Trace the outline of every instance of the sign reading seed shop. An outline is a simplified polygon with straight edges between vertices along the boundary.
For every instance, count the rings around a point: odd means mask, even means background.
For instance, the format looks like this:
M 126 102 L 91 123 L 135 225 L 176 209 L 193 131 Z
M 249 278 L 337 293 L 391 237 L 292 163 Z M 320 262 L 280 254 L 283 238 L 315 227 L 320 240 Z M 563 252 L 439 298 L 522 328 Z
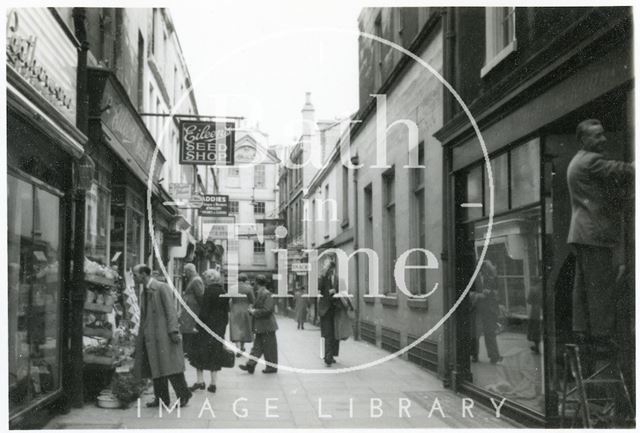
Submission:
M 180 158 L 179 163 L 183 165 L 234 165 L 235 124 L 232 122 L 219 122 L 182 120 L 180 123 Z
M 228 216 L 229 212 L 229 195 L 203 195 L 204 201 L 202 206 L 199 211 L 199 215 L 205 217 L 211 217 Z

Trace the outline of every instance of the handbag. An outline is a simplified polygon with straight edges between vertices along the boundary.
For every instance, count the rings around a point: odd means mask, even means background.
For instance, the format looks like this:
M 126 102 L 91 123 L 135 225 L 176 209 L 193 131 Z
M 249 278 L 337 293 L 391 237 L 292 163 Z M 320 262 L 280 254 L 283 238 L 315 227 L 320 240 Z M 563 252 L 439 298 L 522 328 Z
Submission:
M 220 366 L 226 368 L 233 368 L 235 365 L 235 357 L 236 359 L 235 353 L 229 350 L 225 347 L 223 345 L 222 350 L 222 352 L 220 362 L 221 360 Z

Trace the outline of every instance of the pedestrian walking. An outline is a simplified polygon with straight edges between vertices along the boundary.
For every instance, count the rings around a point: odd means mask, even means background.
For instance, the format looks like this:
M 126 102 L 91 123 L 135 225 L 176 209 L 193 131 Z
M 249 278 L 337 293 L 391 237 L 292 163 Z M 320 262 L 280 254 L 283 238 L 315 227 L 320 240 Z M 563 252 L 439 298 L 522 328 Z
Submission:
M 335 316 L 336 310 L 342 307 L 340 300 L 334 297 L 339 292 L 338 279 L 335 260 L 329 258 L 324 275 L 320 279 L 319 287 L 321 296 L 318 302 L 318 314 L 320 318 L 321 337 L 324 339 L 324 361 L 327 366 L 331 366 L 335 361 L 335 357 L 339 356 L 339 346 L 340 340 L 336 339 L 335 328 Z
M 155 397 L 153 401 L 146 404 L 147 407 L 158 407 L 161 402 L 168 407 L 170 403 L 168 383 L 170 381 L 176 393 L 181 407 L 187 404 L 192 395 L 187 386 L 184 375 L 184 358 L 177 311 L 170 287 L 166 284 L 151 278 L 151 269 L 142 263 L 133 268 L 134 283 L 144 285 L 141 294 L 141 318 L 138 336 L 136 342 L 134 373 L 138 379 L 152 377 Z
M 230 338 L 243 353 L 245 350 L 245 343 L 253 342 L 252 318 L 249 312 L 249 307 L 255 303 L 255 298 L 253 288 L 249 283 L 246 274 L 239 274 L 239 282 L 238 293 L 245 296 L 230 298 Z M 237 357 L 242 355 L 238 352 Z
M 189 263 L 184 266 L 184 273 L 188 280 L 186 287 L 183 293 L 183 299 L 185 303 L 191 311 L 191 313 L 182 307 L 180 318 L 180 329 L 183 339 L 183 350 L 187 356 L 192 351 L 193 345 L 193 340 L 197 332 L 195 317 L 199 316 L 204 290 L 204 284 L 201 278 L 198 274 L 194 264 Z
M 265 361 L 277 365 L 278 359 L 276 332 L 278 328 L 274 313 L 275 303 L 271 293 L 266 287 L 266 278 L 262 275 L 256 276 L 256 297 L 254 306 L 249 308 L 249 312 L 253 317 L 253 329 L 255 333 L 255 340 L 252 348 L 250 354 L 254 359 L 250 359 L 246 364 L 238 366 L 239 368 L 253 374 L 257 363 L 257 359 L 264 355 Z M 277 372 L 277 368 L 272 366 L 267 366 L 262 372 L 268 374 Z
M 615 292 L 616 272 L 613 261 L 615 247 L 620 242 L 621 210 L 626 196 L 625 192 L 632 187 L 635 169 L 634 164 L 606 159 L 604 153 L 607 146 L 607 141 L 601 121 L 594 119 L 583 120 L 577 127 L 576 134 L 577 141 L 582 147 L 572 159 L 566 172 L 572 211 L 567 243 L 573 246 L 576 252 L 576 265 L 573 296 L 573 330 L 577 335 L 579 340 L 588 341 L 610 348 L 616 345 L 614 341 L 616 313 L 616 304 L 619 294 Z
M 294 295 L 294 308 L 297 324 L 297 330 L 304 330 L 304 324 L 306 320 L 308 311 L 308 300 L 303 296 L 304 292 L 304 287 L 300 286 L 295 289 Z
M 217 389 L 217 373 L 225 363 L 224 358 L 227 354 L 222 342 L 216 338 L 198 324 L 192 351 L 188 356 L 190 364 L 197 370 L 197 382 L 189 388 L 193 391 L 200 389 L 205 389 L 203 374 L 204 370 L 210 371 L 210 385 L 206 388 L 209 392 L 215 393 Z M 221 339 L 225 338 L 226 329 L 229 319 L 229 299 L 223 296 L 225 292 L 221 275 L 216 269 L 208 269 L 203 274 L 205 287 L 200 310 L 199 319 Z

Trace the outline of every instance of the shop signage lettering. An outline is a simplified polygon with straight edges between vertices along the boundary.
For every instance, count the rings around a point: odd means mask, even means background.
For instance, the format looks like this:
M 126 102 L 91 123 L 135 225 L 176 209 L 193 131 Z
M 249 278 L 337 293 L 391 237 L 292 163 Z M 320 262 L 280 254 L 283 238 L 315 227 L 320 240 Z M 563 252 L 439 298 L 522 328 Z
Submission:
M 52 15 L 48 10 L 28 9 L 19 10 L 13 9 L 7 15 L 7 64 L 26 80 L 71 121 L 75 122 L 75 70 L 77 62 L 77 53 L 74 46 L 69 42 Z M 51 55 L 43 57 L 37 55 L 41 52 L 46 52 Z M 40 31 L 39 35 L 30 32 Z
M 164 244 L 167 246 L 179 246 L 181 245 L 182 237 L 182 233 L 179 231 L 171 231 L 173 232 L 168 232 L 164 233 Z
M 229 212 L 229 199 L 228 195 L 204 195 L 204 202 L 202 207 L 200 208 L 199 215 L 205 217 L 209 217 L 228 216 Z
M 121 102 L 119 97 L 111 82 L 107 82 L 101 102 L 101 106 L 107 107 L 100 117 L 104 123 L 118 140 L 126 147 L 128 151 L 142 169 L 147 173 L 150 171 L 152 158 L 155 147 L 155 143 L 149 139 L 145 133 L 143 128 L 135 119 L 129 107 Z M 158 179 L 161 170 L 164 163 L 164 159 L 159 152 L 154 169 L 153 178 Z
M 180 121 L 180 158 L 179 163 L 185 165 L 234 165 L 234 147 L 235 139 L 234 124 L 230 122 L 183 121 Z
M 173 199 L 178 200 L 187 200 L 191 197 L 192 193 L 192 185 L 188 183 L 169 183 L 169 193 Z

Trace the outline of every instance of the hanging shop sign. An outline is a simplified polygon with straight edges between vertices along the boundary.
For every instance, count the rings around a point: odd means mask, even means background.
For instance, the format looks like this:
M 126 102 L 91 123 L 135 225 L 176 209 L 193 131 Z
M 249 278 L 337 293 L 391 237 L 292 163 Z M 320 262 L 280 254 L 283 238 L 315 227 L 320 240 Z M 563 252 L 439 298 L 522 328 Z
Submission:
M 76 87 L 77 49 L 64 31 L 54 15 L 58 12 L 45 8 L 16 8 L 9 11 L 7 15 L 7 36 L 6 41 L 7 65 L 28 83 L 36 92 L 42 96 L 59 112 L 74 125 L 76 120 Z
M 165 231 L 163 240 L 165 245 L 168 246 L 181 246 L 182 240 L 182 232 L 178 231 L 169 231 L 171 232 L 166 232 Z
M 174 200 L 189 200 L 192 195 L 192 184 L 188 183 L 169 183 L 169 193 Z
M 229 216 L 229 195 L 203 195 L 204 201 L 202 206 L 199 211 L 199 215 L 203 217 L 214 217 Z
M 275 231 L 278 226 L 284 225 L 284 221 L 281 219 L 256 219 L 256 224 L 262 224 L 263 235 L 268 238 L 275 238 Z
M 234 165 L 235 124 L 232 122 L 219 122 L 182 120 L 180 123 L 180 154 L 179 163 L 185 165 Z

